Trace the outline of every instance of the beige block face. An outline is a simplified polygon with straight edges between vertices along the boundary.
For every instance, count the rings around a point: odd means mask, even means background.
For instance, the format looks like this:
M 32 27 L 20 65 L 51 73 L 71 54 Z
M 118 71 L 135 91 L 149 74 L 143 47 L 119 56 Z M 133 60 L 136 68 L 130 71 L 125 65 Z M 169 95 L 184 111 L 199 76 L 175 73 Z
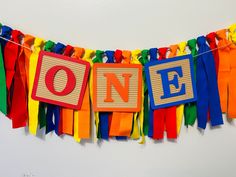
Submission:
M 190 64 L 188 59 L 184 60 L 174 61 L 173 62 L 165 63 L 160 64 L 151 66 L 149 67 L 149 71 L 151 83 L 152 90 L 153 94 L 154 102 L 155 105 L 159 105 L 183 100 L 190 99 L 194 97 L 194 92 L 193 92 L 191 76 Z M 186 89 L 186 94 L 168 98 L 164 99 L 160 99 L 162 98 L 160 97 L 164 95 L 162 84 L 161 75 L 156 73 L 159 70 L 176 67 L 176 66 L 180 66 L 182 67 L 183 77 L 178 77 L 178 82 L 180 87 L 184 82 Z M 171 93 L 175 93 L 179 91 L 181 89 L 176 89 L 174 85 L 170 85 L 170 89 Z M 169 80 L 172 80 L 176 72 L 169 72 L 168 75 Z
M 41 69 L 38 82 L 38 87 L 37 89 L 36 96 L 39 97 L 45 98 L 56 101 L 63 102 L 67 104 L 77 105 L 83 82 L 86 66 L 82 64 L 64 60 L 60 60 L 60 59 L 45 55 L 44 57 L 43 55 Z M 76 84 L 74 90 L 70 93 L 66 95 L 62 96 L 59 96 L 54 94 L 50 92 L 46 86 L 45 81 L 45 77 L 48 70 L 54 66 L 59 66 L 57 65 L 69 67 L 72 72 L 73 72 L 76 79 Z M 54 80 L 54 87 L 56 91 L 62 91 L 65 87 L 67 83 L 67 75 L 65 71 L 63 70 L 59 70 L 56 74 Z
M 97 73 L 96 74 L 96 86 L 94 85 L 96 88 L 96 99 L 95 103 L 97 108 L 102 111 L 109 110 L 119 110 L 128 111 L 132 112 L 133 109 L 137 109 L 139 107 L 140 95 L 141 87 L 140 89 L 140 84 L 142 80 L 140 73 L 141 73 L 141 68 L 134 68 L 136 67 L 129 68 L 124 66 L 123 68 L 103 67 L 98 67 L 93 71 Z M 114 101 L 112 102 L 105 102 L 104 100 L 106 99 L 107 95 L 107 77 L 104 76 L 105 73 L 114 73 L 122 86 L 126 85 L 125 84 L 125 80 L 122 74 L 129 74 L 133 75 L 129 78 L 129 90 L 125 90 L 128 92 L 128 102 L 125 102 L 122 98 L 119 93 L 120 90 L 116 90 L 116 89 L 112 84 L 111 89 L 111 96 Z M 112 64 L 115 65 L 117 64 Z

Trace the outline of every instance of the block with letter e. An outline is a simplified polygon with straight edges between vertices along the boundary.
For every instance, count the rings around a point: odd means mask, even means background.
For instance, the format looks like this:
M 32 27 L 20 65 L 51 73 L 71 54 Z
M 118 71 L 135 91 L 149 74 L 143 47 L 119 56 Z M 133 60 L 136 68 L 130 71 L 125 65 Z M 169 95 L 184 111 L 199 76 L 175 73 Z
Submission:
M 37 67 L 34 82 L 32 94 L 32 98 L 40 101 L 57 105 L 74 109 L 80 109 L 82 102 L 87 82 L 89 73 L 90 65 L 88 62 L 72 58 L 65 56 L 44 51 L 41 51 L 39 55 Z
M 96 63 L 93 67 L 93 106 L 95 111 L 104 111 L 109 112 L 113 111 L 130 112 L 140 112 L 141 103 L 142 81 L 142 65 L 136 64 L 104 64 Z
M 196 92 L 196 86 L 194 76 L 193 60 L 191 55 L 186 55 L 184 56 L 176 57 L 164 60 L 150 62 L 145 65 L 145 69 L 146 77 L 150 99 L 152 109 L 164 108 L 167 107 L 182 104 L 184 103 L 196 101 L 197 97 Z

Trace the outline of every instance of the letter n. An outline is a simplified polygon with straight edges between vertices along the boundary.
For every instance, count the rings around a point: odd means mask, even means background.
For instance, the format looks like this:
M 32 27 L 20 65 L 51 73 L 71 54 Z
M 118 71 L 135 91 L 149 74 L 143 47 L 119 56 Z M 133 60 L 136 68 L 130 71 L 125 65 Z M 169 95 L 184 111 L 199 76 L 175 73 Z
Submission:
M 119 94 L 122 99 L 124 102 L 128 102 L 129 100 L 129 87 L 130 77 L 133 75 L 128 73 L 123 73 L 122 76 L 124 79 L 124 85 L 122 85 L 122 84 L 118 78 L 117 78 L 116 74 L 112 73 L 104 73 L 104 77 L 105 76 L 107 80 L 106 91 L 106 99 L 105 97 L 104 102 L 114 102 L 113 98 L 112 97 L 112 86 L 114 86 L 114 87 Z

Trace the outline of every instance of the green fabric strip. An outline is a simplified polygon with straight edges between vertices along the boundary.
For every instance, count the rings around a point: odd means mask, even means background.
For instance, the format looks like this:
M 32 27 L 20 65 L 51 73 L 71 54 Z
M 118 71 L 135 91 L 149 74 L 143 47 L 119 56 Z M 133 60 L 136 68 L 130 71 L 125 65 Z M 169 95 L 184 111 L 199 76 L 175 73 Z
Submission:
M 91 61 L 94 63 L 103 63 L 103 57 L 104 51 L 98 50 L 96 50 L 95 58 Z M 100 126 L 98 126 L 97 137 L 99 139 L 101 139 L 101 133 Z
M 184 110 L 185 126 L 191 125 L 192 126 L 193 126 L 196 120 L 197 115 L 197 111 L 196 102 L 193 102 L 185 104 Z M 187 44 L 190 50 L 193 57 L 194 67 L 194 77 L 196 81 L 196 69 L 197 59 L 196 54 L 197 56 L 197 51 L 196 47 L 197 41 L 196 39 L 192 39 L 188 41 Z
M 0 102 L 0 111 L 4 114 L 6 115 L 7 113 L 7 95 L 6 78 L 4 64 L 3 58 L 2 55 L 2 47 L 0 44 L 0 99 L 1 97 Z M 0 28 L 2 28 L 2 24 L 0 22 Z
M 39 121 L 40 129 L 46 126 L 46 110 L 47 104 L 43 102 L 40 102 L 39 105 L 39 112 L 38 117 Z M 49 40 L 49 41 L 46 42 L 44 47 L 44 51 L 46 51 L 51 52 L 55 44 L 54 42 Z
M 143 73 L 144 89 L 144 114 L 143 131 L 144 135 L 147 135 L 148 133 L 149 124 L 148 115 L 148 108 L 149 110 L 148 105 L 149 105 L 148 102 L 148 91 L 146 83 L 146 79 L 144 70 L 144 66 L 143 68 Z M 141 53 L 141 57 L 139 59 L 140 62 L 143 66 L 150 61 L 148 59 L 149 51 L 149 50 L 142 50 Z
M 6 82 L 5 72 L 3 58 L 1 44 L 0 46 L 0 111 L 4 114 L 6 115 L 7 113 L 7 97 Z M 0 23 L 0 27 L 2 26 Z

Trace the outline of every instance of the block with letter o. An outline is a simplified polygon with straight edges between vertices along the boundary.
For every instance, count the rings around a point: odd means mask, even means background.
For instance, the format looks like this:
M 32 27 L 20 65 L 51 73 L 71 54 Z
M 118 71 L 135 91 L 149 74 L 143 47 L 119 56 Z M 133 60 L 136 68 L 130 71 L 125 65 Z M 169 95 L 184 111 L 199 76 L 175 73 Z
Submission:
M 34 83 L 33 88 L 32 94 L 32 98 L 40 101 L 57 105 L 74 109 L 80 109 L 82 102 L 88 78 L 90 66 L 88 62 L 77 59 L 72 58 L 65 56 L 44 51 L 41 51 L 39 55 L 38 61 Z

